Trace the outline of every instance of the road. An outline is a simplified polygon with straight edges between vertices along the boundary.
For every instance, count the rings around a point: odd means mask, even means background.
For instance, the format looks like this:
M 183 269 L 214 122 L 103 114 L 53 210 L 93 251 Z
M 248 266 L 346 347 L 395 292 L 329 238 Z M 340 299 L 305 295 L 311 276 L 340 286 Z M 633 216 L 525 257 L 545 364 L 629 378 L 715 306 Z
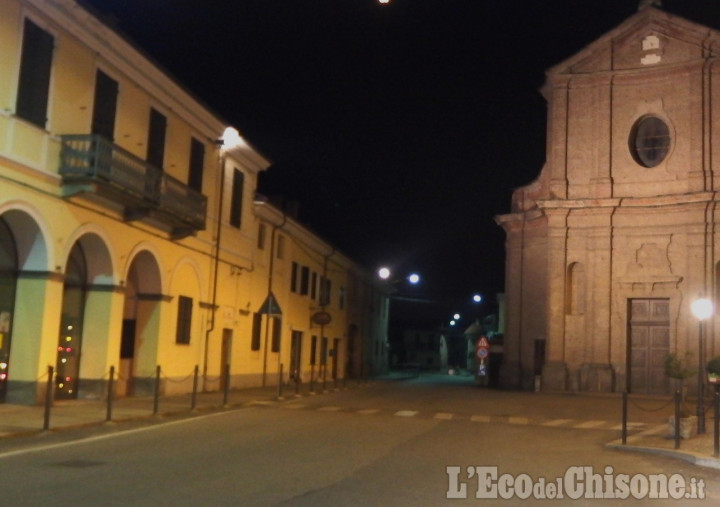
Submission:
M 525 474 L 534 482 L 557 483 L 557 478 L 566 478 L 570 467 L 587 466 L 614 484 L 618 474 L 679 474 L 689 488 L 702 484 L 708 505 L 720 502 L 720 471 L 695 467 L 674 459 L 605 449 L 603 444 L 618 437 L 606 399 L 591 400 L 495 391 L 474 387 L 461 380 L 430 376 L 413 381 L 378 383 L 368 387 L 282 401 L 260 403 L 242 408 L 156 422 L 113 425 L 0 443 L 0 505 L 22 506 L 119 505 L 125 506 L 246 505 L 335 505 L 430 506 L 476 502 L 476 492 L 489 493 L 497 481 L 478 482 L 478 476 L 487 477 L 491 470 L 477 467 L 497 467 L 498 476 Z M 700 505 L 698 499 L 665 500 L 674 505 Z M 582 498 L 573 505 L 601 505 L 607 501 Z M 567 504 L 574 492 L 568 491 L 552 504 Z M 506 504 L 534 504 L 533 498 L 525 502 L 514 496 Z M 645 505 L 663 504 L 656 499 L 630 500 Z M 520 477 L 516 486 L 522 493 L 525 477 Z

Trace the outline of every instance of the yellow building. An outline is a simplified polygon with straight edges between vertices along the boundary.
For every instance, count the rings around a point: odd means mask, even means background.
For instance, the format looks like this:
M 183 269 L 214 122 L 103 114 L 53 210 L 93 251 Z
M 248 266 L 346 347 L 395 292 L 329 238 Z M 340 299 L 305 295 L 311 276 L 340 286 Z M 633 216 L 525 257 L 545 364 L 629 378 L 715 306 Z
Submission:
M 374 341 L 384 341 L 387 325 L 386 296 L 367 273 L 278 209 L 255 199 L 257 177 L 270 163 L 218 118 L 125 40 L 72 0 L 0 0 L 0 396 L 6 401 L 32 403 L 42 399 L 52 366 L 56 398 L 99 397 L 113 368 L 119 395 L 148 394 L 159 365 L 164 393 L 191 391 L 194 370 L 198 370 L 203 390 L 220 389 L 226 367 L 231 387 L 277 383 L 279 367 L 304 380 L 374 373 L 383 354 L 369 353 Z

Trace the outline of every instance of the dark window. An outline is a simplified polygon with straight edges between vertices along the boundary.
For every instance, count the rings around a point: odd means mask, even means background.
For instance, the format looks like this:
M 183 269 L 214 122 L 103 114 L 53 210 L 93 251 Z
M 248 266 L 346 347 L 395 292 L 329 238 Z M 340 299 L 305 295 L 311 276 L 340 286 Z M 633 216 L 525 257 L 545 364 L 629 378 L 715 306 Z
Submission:
M 292 263 L 291 280 L 291 292 L 296 293 L 297 293 L 298 286 L 297 288 L 298 275 L 299 265 L 295 262 Z
M 241 224 L 244 180 L 244 174 L 239 170 L 235 168 L 233 175 L 232 193 L 230 215 L 230 224 L 235 227 L 240 228 Z
M 346 288 L 342 287 L 339 290 L 339 296 L 338 305 L 340 309 L 344 309 L 345 307 L 345 297 L 346 297 L 345 293 L 345 289 Z
M 163 169 L 164 159 L 165 139 L 167 123 L 166 117 L 153 108 L 151 108 L 150 115 L 150 120 L 148 138 L 147 155 L 146 160 L 158 169 Z
M 316 364 L 317 338 L 317 336 L 313 336 L 312 335 L 311 340 L 310 365 L 314 365 Z
M 321 277 L 320 284 L 320 304 L 324 306 L 331 304 L 331 281 L 325 277 Z
M 271 352 L 280 352 L 281 336 L 282 328 L 281 323 L 282 323 L 281 319 L 277 317 L 272 317 L 273 325 L 272 333 Z
M 327 361 L 328 341 L 329 340 L 325 337 L 322 338 L 321 347 L 321 355 L 320 360 L 322 366 L 326 365 Z
M 283 259 L 284 257 L 285 243 L 285 237 L 282 235 L 278 235 L 277 238 L 277 245 L 276 258 L 279 259 Z
M 111 78 L 101 70 L 97 70 L 96 75 L 94 102 L 91 130 L 93 134 L 98 134 L 111 141 L 114 139 L 114 131 L 116 115 L 118 89 L 118 82 Z
M 251 350 L 256 351 L 260 349 L 261 333 L 262 318 L 262 314 L 258 313 L 254 313 L 253 316 L 252 334 L 251 339 Z
M 266 232 L 266 228 L 265 224 L 260 223 L 258 229 L 257 248 L 261 250 L 265 250 Z
M 300 294 L 305 295 L 309 294 L 310 272 L 309 267 L 303 265 L 301 272 L 301 277 Z
M 51 35 L 26 18 L 24 25 L 24 31 L 17 100 L 16 107 L 16 115 L 44 129 L 47 119 L 47 114 L 50 77 L 54 39 Z
M 317 294 L 317 274 L 316 272 L 312 272 L 312 274 L 310 288 L 311 293 L 310 294 L 311 299 L 316 300 Z
M 192 315 L 193 299 L 185 296 L 179 296 L 178 301 L 178 315 L 177 320 L 176 343 L 181 344 L 189 344 L 191 336 L 191 327 Z
M 646 116 L 639 119 L 635 124 L 631 132 L 630 141 L 630 150 L 633 157 L 637 163 L 645 167 L 650 168 L 657 166 L 666 158 L 669 152 L 671 140 L 669 128 L 663 120 L 655 116 Z
M 191 139 L 190 154 L 190 161 L 188 177 L 188 186 L 200 193 L 202 193 L 203 174 L 204 167 L 205 145 L 201 142 L 194 138 Z

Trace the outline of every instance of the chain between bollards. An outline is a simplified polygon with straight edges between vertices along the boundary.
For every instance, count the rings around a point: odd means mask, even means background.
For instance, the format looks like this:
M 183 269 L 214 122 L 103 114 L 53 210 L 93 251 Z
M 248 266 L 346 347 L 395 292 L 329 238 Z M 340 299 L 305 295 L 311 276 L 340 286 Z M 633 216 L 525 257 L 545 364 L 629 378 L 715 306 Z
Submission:
M 48 368 L 48 377 L 46 385 L 44 415 L 43 430 L 48 431 L 50 424 L 50 414 L 52 405 L 54 385 L 54 367 L 49 365 Z

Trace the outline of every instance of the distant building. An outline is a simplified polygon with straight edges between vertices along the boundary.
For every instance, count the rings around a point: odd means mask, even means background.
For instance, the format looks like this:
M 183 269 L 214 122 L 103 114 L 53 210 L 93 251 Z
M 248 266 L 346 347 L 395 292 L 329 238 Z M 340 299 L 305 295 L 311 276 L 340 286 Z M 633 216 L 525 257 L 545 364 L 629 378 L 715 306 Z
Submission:
M 697 366 L 699 351 L 699 326 L 689 307 L 694 299 L 707 296 L 717 302 L 720 289 L 720 201 L 716 191 L 720 184 L 720 159 L 714 149 L 720 145 L 720 85 L 718 61 L 720 33 L 648 5 L 626 21 L 572 57 L 548 70 L 542 92 L 548 103 L 547 160 L 536 181 L 514 192 L 511 213 L 496 218 L 507 234 L 506 271 L 507 317 L 502 378 L 506 385 L 532 388 L 534 376 L 541 376 L 544 390 L 621 391 L 666 394 L 669 386 L 663 366 L 668 353 L 691 354 Z M 720 354 L 717 316 L 707 322 L 706 357 Z
M 446 336 L 441 330 L 406 330 L 403 334 L 404 347 L 408 364 L 415 365 L 422 369 L 433 370 L 438 370 L 448 368 L 448 345 Z
M 157 365 L 161 367 L 161 392 L 190 392 L 196 370 L 203 390 L 219 390 L 227 380 L 234 387 L 368 375 L 387 369 L 387 293 L 367 272 L 281 210 L 255 197 L 258 176 L 270 163 L 221 119 L 211 112 L 134 47 L 73 0 L 5 0 L 0 3 L 0 203 L 0 399 L 30 404 L 43 399 L 51 366 L 55 398 L 97 397 L 103 394 L 110 370 L 114 369 L 118 396 L 151 393 Z

